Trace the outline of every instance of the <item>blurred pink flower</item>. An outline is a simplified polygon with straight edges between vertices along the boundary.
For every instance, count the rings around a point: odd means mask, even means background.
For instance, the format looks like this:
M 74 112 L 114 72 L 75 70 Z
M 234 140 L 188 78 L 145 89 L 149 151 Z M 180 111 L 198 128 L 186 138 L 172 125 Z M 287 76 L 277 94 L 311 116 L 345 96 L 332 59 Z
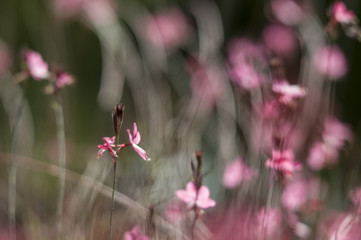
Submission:
M 209 197 L 210 196 L 210 192 L 207 186 L 201 186 L 198 190 L 193 182 L 188 182 L 185 190 L 178 190 L 176 191 L 176 195 L 179 199 L 188 204 L 188 207 L 192 208 L 193 207 L 197 207 L 203 209 L 213 207 L 217 204 L 214 200 Z
M 130 142 L 133 148 L 144 160 L 148 161 L 152 160 L 148 157 L 148 155 L 145 150 L 139 147 L 138 144 L 140 143 L 141 137 L 139 131 L 138 132 L 136 123 L 133 123 L 133 133 L 131 134 L 129 129 L 127 129 L 127 130 L 129 137 Z
M 223 185 L 228 188 L 233 188 L 237 186 L 242 182 L 245 181 L 249 181 L 251 180 L 258 175 L 257 171 L 250 168 L 245 164 L 241 158 L 238 158 L 226 166 L 223 177 Z
M 312 202 L 318 201 L 320 189 L 321 187 L 319 179 L 315 178 L 309 178 L 301 177 L 294 180 L 287 184 L 282 194 L 281 202 L 284 207 L 288 209 L 293 211 L 297 211 L 306 205 L 309 201 Z
M 272 0 L 271 2 L 271 6 L 273 13 L 273 14 L 278 20 L 284 24 L 289 25 L 295 25 L 300 23 L 305 17 L 306 13 L 302 8 L 301 6 L 296 3 L 296 1 L 292 0 Z
M 191 75 L 190 85 L 192 92 L 193 96 L 196 97 L 200 104 L 200 108 L 203 110 L 208 110 L 221 98 L 224 91 L 224 79 L 220 71 L 214 67 L 206 66 L 196 59 L 191 56 L 186 62 L 186 68 Z
M 42 80 L 48 77 L 49 76 L 48 65 L 45 61 L 44 63 L 42 56 L 37 52 L 30 50 L 25 53 L 25 57 L 28 69 L 31 76 L 36 80 Z
M 256 239 L 268 239 L 273 240 L 282 238 L 281 228 L 279 227 L 282 222 L 282 214 L 279 208 L 265 208 L 265 207 L 260 210 L 259 211 L 256 216 L 256 221 L 257 225 L 256 226 L 257 234 L 256 234 L 258 238 Z
M 286 104 L 291 102 L 295 99 L 298 98 L 303 98 L 306 94 L 306 90 L 303 88 L 297 85 L 291 85 L 286 81 L 282 80 L 284 81 L 278 81 L 273 83 L 272 88 L 272 90 L 276 93 L 280 95 L 280 99 L 279 97 L 280 102 L 281 102 Z
M 144 235 L 143 236 L 140 230 L 139 226 L 134 226 L 131 231 L 129 231 L 125 232 L 124 236 L 124 240 L 150 240 L 150 238 L 148 236 Z
M 262 35 L 264 43 L 267 47 L 278 55 L 285 57 L 288 57 L 296 52 L 298 44 L 296 36 L 291 28 L 278 24 L 274 24 L 267 26 L 263 31 Z
M 347 10 L 347 9 L 344 3 L 340 1 L 336 1 L 333 6 L 332 11 L 332 13 L 334 20 L 342 24 L 347 24 L 352 22 L 355 21 L 355 16 L 352 10 Z
M 353 204 L 356 208 L 358 213 L 361 214 L 361 189 L 360 187 L 358 188 L 353 190 L 349 192 L 349 197 L 351 200 Z
M 335 80 L 343 76 L 347 73 L 347 65 L 345 57 L 341 50 L 336 46 L 326 46 L 317 50 L 314 55 L 312 60 L 314 65 L 319 72 L 327 78 L 331 80 Z
M 288 149 L 283 151 L 282 152 L 277 150 L 272 150 L 272 158 L 267 160 L 265 164 L 268 167 L 281 172 L 282 173 L 287 176 L 292 176 L 294 172 L 302 169 L 302 165 L 294 159 L 294 154 L 292 150 Z
M 230 75 L 233 82 L 237 84 L 241 88 L 249 90 L 257 88 L 260 86 L 263 80 L 262 75 L 259 73 L 257 71 L 251 64 L 245 63 L 240 63 L 233 67 L 230 71 Z
M 69 74 L 65 72 L 59 72 L 57 75 L 56 84 L 55 82 L 56 87 L 60 89 L 61 88 L 66 87 L 64 86 L 70 85 L 74 83 L 74 77 Z
M 316 171 L 320 170 L 326 166 L 327 165 L 331 165 L 336 163 L 339 154 L 338 153 L 338 149 L 322 142 L 316 142 L 311 149 L 308 158 L 307 163 L 311 169 Z
M 228 45 L 227 52 L 228 56 L 228 60 L 232 67 L 233 66 L 245 63 L 251 64 L 254 62 L 261 65 L 266 64 L 265 54 L 266 56 L 266 54 L 264 46 L 262 44 L 254 42 L 247 38 L 236 38 L 231 41 Z
M 322 136 L 324 142 L 336 148 L 341 148 L 344 144 L 347 141 L 352 139 L 352 133 L 348 125 L 342 123 L 335 118 L 331 117 L 329 117 L 325 120 L 324 124 L 324 128 Z
M 105 137 L 103 137 L 104 144 L 102 145 L 98 145 L 98 148 L 101 148 L 98 151 L 97 156 L 98 158 L 102 157 L 102 156 L 105 151 L 109 151 L 109 152 L 113 158 L 113 162 L 115 157 L 116 158 L 118 157 L 116 151 L 112 148 L 116 147 L 115 142 L 115 136 L 111 137 L 113 138 Z
M 173 8 L 173 9 L 164 10 L 152 16 L 144 18 L 141 24 L 142 32 L 149 41 L 156 46 L 160 47 L 171 48 L 176 48 L 185 43 L 188 38 L 190 34 L 190 30 L 186 16 L 178 9 Z
M 349 214 L 342 212 L 343 213 L 338 213 L 330 215 L 327 219 L 322 221 L 324 222 L 321 226 L 321 236 L 317 239 L 338 240 L 353 240 L 360 239 L 361 233 L 361 222 L 358 216 L 353 214 Z
M 177 200 L 169 203 L 166 207 L 164 211 L 164 215 L 167 220 L 173 223 L 179 222 L 179 221 L 183 219 L 185 211 L 184 204 L 178 200 Z

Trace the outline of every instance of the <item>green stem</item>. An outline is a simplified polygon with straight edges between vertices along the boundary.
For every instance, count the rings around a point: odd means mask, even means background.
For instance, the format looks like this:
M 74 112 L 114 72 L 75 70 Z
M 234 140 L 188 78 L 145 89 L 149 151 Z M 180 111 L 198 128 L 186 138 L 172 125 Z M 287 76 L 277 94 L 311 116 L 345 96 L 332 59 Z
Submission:
M 112 203 L 110 219 L 110 232 L 109 239 L 111 240 L 112 238 L 112 224 L 114 208 L 114 196 L 115 190 L 117 179 L 116 177 L 117 173 L 117 161 L 116 161 L 117 159 L 114 160 L 113 178 L 112 197 L 112 200 L 111 198 Z
M 55 115 L 57 132 L 58 150 L 58 165 L 60 169 L 59 188 L 59 193 L 57 205 L 57 240 L 60 240 L 61 236 L 62 228 L 62 223 L 63 207 L 65 187 L 65 175 L 66 171 L 65 167 L 66 163 L 66 155 L 65 138 L 64 119 L 62 105 L 61 101 L 60 96 L 57 95 L 55 101 L 54 109 Z

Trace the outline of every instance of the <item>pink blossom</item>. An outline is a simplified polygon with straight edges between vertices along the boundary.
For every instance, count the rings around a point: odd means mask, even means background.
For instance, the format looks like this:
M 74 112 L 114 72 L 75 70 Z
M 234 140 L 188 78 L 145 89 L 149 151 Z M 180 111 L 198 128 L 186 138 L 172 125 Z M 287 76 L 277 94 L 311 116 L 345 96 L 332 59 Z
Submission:
M 193 182 L 188 182 L 185 190 L 178 190 L 176 191 L 176 195 L 179 199 L 188 204 L 188 207 L 192 208 L 193 207 L 197 207 L 203 209 L 213 207 L 217 204 L 214 200 L 209 197 L 210 196 L 210 192 L 207 186 L 201 186 L 198 190 Z
M 25 53 L 25 57 L 28 69 L 31 76 L 36 80 L 41 80 L 46 78 L 49 76 L 48 65 L 47 63 L 43 61 L 42 56 L 38 53 L 30 50 Z
M 336 163 L 339 154 L 338 153 L 338 149 L 322 142 L 316 142 L 311 149 L 309 155 L 307 162 L 307 163 L 310 167 L 312 169 L 316 171 L 321 169 L 327 165 L 332 165 Z
M 355 17 L 354 13 L 350 10 L 347 10 L 347 9 L 344 3 L 340 1 L 338 1 L 334 3 L 332 10 L 332 12 L 334 20 L 342 24 L 347 24 L 355 21 Z
M 102 156 L 105 151 L 109 151 L 109 152 L 113 158 L 117 158 L 118 157 L 116 151 L 112 148 L 116 147 L 115 142 L 115 136 L 111 137 L 113 138 L 105 137 L 103 137 L 104 144 L 102 145 L 98 145 L 98 148 L 100 148 L 97 155 L 98 158 L 102 157 Z
M 267 26 L 263 31 L 262 35 L 264 43 L 267 47 L 278 55 L 286 57 L 294 54 L 297 48 L 298 44 L 297 39 L 292 29 L 288 27 L 278 24 L 274 24 Z
M 178 47 L 184 43 L 188 39 L 190 32 L 187 19 L 184 15 L 180 10 L 174 8 L 174 9 L 163 10 L 163 11 L 158 13 L 153 16 L 145 18 L 141 23 L 142 32 L 149 41 L 156 46 L 161 47 L 170 48 L 174 48 Z
M 245 164 L 241 158 L 238 158 L 226 166 L 223 177 L 223 183 L 225 187 L 229 188 L 233 188 L 237 186 L 242 182 L 245 181 L 249 181 L 251 180 L 258 175 L 257 171 L 250 168 Z
M 179 221 L 183 219 L 185 210 L 184 205 L 183 203 L 178 200 L 177 200 L 169 203 L 166 207 L 164 211 L 164 215 L 167 220 L 173 223 L 179 222 Z
M 289 25 L 295 25 L 300 23 L 305 17 L 306 13 L 302 8 L 301 6 L 296 3 L 296 1 L 292 0 L 272 0 L 271 2 L 271 6 L 273 14 L 278 20 L 284 24 Z
M 359 188 L 352 190 L 349 194 L 349 198 L 350 198 L 353 204 L 356 208 L 358 213 L 361 214 L 361 188 Z
M 251 64 L 245 63 L 240 63 L 235 66 L 230 70 L 230 74 L 231 78 L 235 84 L 236 83 L 239 87 L 249 90 L 257 88 L 261 85 L 263 79 L 262 75 L 258 72 L 256 70 Z
M 68 85 L 70 85 L 74 83 L 74 77 L 69 74 L 65 72 L 61 72 L 57 74 L 57 76 L 56 83 L 55 83 L 57 88 L 59 88 L 59 89 L 64 87 Z
M 144 235 L 143 236 L 140 230 L 139 226 L 134 226 L 131 231 L 129 231 L 125 232 L 124 236 L 124 240 L 150 240 L 150 238 L 148 236 Z
M 266 64 L 266 60 L 265 58 L 266 52 L 264 47 L 262 44 L 254 42 L 249 39 L 245 38 L 236 38 L 231 41 L 228 45 L 228 49 L 227 50 L 229 63 L 233 66 L 240 64 L 246 63 L 251 64 L 254 62 L 258 64 L 262 65 Z
M 272 90 L 276 93 L 280 95 L 280 102 L 285 103 L 289 103 L 295 99 L 298 98 L 303 98 L 306 94 L 306 90 L 303 88 L 297 85 L 291 85 L 286 81 L 278 81 L 272 84 Z
M 335 80 L 343 76 L 347 73 L 347 65 L 345 57 L 341 50 L 336 46 L 327 46 L 321 48 L 316 51 L 314 55 L 312 60 L 314 65 L 319 72 L 327 78 L 331 80 Z
M 352 136 L 351 130 L 350 129 L 347 125 L 340 122 L 335 118 L 331 117 L 329 117 L 325 120 L 324 124 L 324 128 L 322 136 L 324 142 L 336 148 L 341 148 L 344 144 L 346 141 L 351 140 Z
M 272 150 L 272 158 L 267 160 L 265 164 L 266 166 L 275 170 L 279 171 L 287 176 L 292 176 L 294 172 L 302 169 L 302 165 L 298 162 L 294 160 L 294 154 L 292 150 L 288 149 L 287 150 L 281 151 L 276 150 Z
M 324 220 L 323 228 L 321 228 L 322 234 L 319 239 L 336 240 L 353 240 L 360 239 L 361 233 L 361 223 L 358 217 L 352 214 L 343 213 L 343 212 L 341 213 L 333 214 L 326 219 L 326 221 Z
M 284 207 L 290 210 L 296 211 L 301 209 L 303 207 L 310 201 L 314 201 L 318 200 L 321 186 L 319 180 L 315 178 L 310 178 L 300 177 L 302 178 L 297 178 L 286 185 L 286 187 L 283 192 L 281 200 Z
M 148 161 L 152 160 L 148 157 L 148 155 L 145 150 L 138 146 L 139 142 L 140 144 L 141 137 L 139 131 L 138 132 L 136 123 L 133 123 L 133 131 L 132 135 L 129 129 L 127 129 L 127 130 L 129 137 L 130 142 L 133 148 L 144 160 Z

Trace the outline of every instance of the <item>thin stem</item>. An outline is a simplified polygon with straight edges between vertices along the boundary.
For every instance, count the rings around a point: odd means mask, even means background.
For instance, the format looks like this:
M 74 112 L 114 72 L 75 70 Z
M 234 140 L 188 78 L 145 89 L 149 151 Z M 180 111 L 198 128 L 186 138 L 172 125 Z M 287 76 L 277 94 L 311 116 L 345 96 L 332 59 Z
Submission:
M 14 157 L 15 150 L 18 138 L 17 137 L 18 132 L 20 123 L 21 122 L 21 118 L 25 104 L 25 94 L 26 93 L 22 92 L 21 97 L 20 104 L 13 123 L 11 133 L 11 140 L 12 138 L 11 148 L 10 163 L 9 176 L 8 207 L 9 218 L 10 236 L 11 240 L 16 240 L 16 230 L 15 232 L 16 224 L 16 189 L 17 171 L 17 167 L 14 163 L 15 160 Z M 27 89 L 25 85 L 24 91 Z
M 114 196 L 117 179 L 116 177 L 117 175 L 117 159 L 114 159 L 114 163 L 113 176 L 113 180 L 112 195 L 112 199 L 111 201 L 112 203 L 110 219 L 110 228 L 109 239 L 111 240 L 112 238 L 112 224 L 114 208 Z
M 66 162 L 66 157 L 65 153 L 66 151 L 65 142 L 65 138 L 64 119 L 62 105 L 61 100 L 59 95 L 57 95 L 55 101 L 54 108 L 56 123 L 57 132 L 58 150 L 58 165 L 60 170 L 59 183 L 59 193 L 57 205 L 57 240 L 60 240 L 61 236 L 62 228 L 62 223 L 63 207 L 65 187 L 65 176 L 66 172 L 65 168 Z

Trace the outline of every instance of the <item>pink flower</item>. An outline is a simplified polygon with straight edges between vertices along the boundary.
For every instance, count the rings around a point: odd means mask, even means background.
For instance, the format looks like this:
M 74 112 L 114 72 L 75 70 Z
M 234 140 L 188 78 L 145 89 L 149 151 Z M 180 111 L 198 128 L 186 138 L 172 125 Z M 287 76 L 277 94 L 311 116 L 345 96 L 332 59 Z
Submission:
M 282 194 L 282 199 L 281 197 L 282 205 L 286 208 L 295 211 L 300 210 L 303 206 L 307 204 L 308 201 L 313 201 L 318 200 L 321 186 L 319 180 L 315 178 L 308 178 L 302 177 L 297 179 L 287 184 Z
M 302 6 L 300 6 L 293 0 L 272 0 L 271 3 L 272 12 L 277 19 L 284 24 L 289 25 L 295 25 L 300 23 L 305 17 L 306 13 L 302 8 Z
M 249 181 L 251 180 L 258 175 L 257 171 L 250 168 L 245 164 L 241 158 L 238 158 L 226 166 L 223 177 L 223 183 L 225 187 L 229 188 L 233 188 L 237 186 L 243 181 Z
M 347 125 L 340 122 L 335 118 L 331 117 L 329 117 L 325 120 L 324 127 L 324 128 L 322 136 L 324 142 L 336 148 L 341 148 L 347 140 L 351 140 L 352 136 L 351 130 L 350 129 Z
M 190 208 L 194 207 L 194 206 L 199 208 L 204 209 L 211 207 L 215 207 L 216 203 L 213 199 L 209 198 L 210 194 L 209 188 L 205 186 L 201 186 L 198 190 L 193 182 L 188 182 L 185 190 L 177 190 L 176 192 L 176 196 L 181 200 L 186 203 L 187 203 Z
M 66 87 L 64 86 L 70 85 L 74 83 L 74 77 L 69 74 L 65 72 L 61 72 L 57 74 L 56 84 L 55 82 L 56 87 L 60 89 L 61 88 Z
M 292 176 L 294 172 L 302 169 L 302 165 L 298 162 L 294 160 L 294 154 L 292 150 L 288 149 L 289 150 L 280 151 L 276 150 L 272 150 L 272 158 L 267 160 L 265 164 L 266 166 L 275 170 L 279 171 L 287 176 Z
M 334 20 L 342 24 L 347 24 L 352 22 L 355 21 L 355 17 L 354 13 L 350 10 L 348 10 L 343 2 L 338 1 L 333 5 L 332 12 Z
M 276 93 L 280 95 L 280 102 L 287 104 L 293 101 L 293 99 L 299 98 L 303 98 L 306 94 L 306 90 L 303 88 L 297 85 L 291 85 L 286 81 L 279 81 L 272 84 L 272 90 Z
M 180 10 L 176 9 L 168 9 L 170 10 L 165 10 L 143 20 L 141 24 L 142 32 L 148 40 L 156 46 L 161 47 L 170 48 L 174 48 L 178 47 L 184 43 L 188 38 L 190 31 L 188 24 L 188 20 Z
M 125 232 L 124 236 L 124 240 L 150 240 L 150 238 L 148 236 L 144 235 L 143 236 L 140 230 L 139 226 L 134 226 L 131 231 L 129 231 Z
M 129 129 L 127 129 L 127 130 L 129 137 L 130 142 L 133 148 L 144 160 L 148 161 L 152 160 L 148 157 L 148 155 L 145 150 L 139 147 L 138 144 L 140 143 L 141 137 L 139 132 L 138 132 L 136 123 L 133 123 L 133 133 L 131 134 Z
M 49 76 L 48 65 L 47 63 L 43 61 L 42 56 L 38 53 L 30 50 L 26 52 L 25 57 L 28 69 L 31 76 L 36 80 L 41 80 L 46 78 Z
M 116 147 L 115 142 L 115 136 L 111 137 L 113 138 L 105 137 L 103 137 L 104 144 L 102 145 L 98 145 L 98 148 L 100 148 L 97 155 L 98 158 L 102 157 L 102 156 L 105 151 L 109 151 L 109 152 L 113 158 L 113 162 L 115 157 L 116 158 L 118 157 L 116 151 L 112 148 L 115 147 Z
M 328 46 L 320 48 L 316 51 L 312 59 L 314 65 L 317 71 L 323 75 L 331 80 L 335 80 L 345 75 L 347 71 L 347 65 L 345 57 L 341 50 L 336 46 Z
M 230 75 L 233 82 L 237 84 L 240 87 L 249 90 L 257 88 L 262 84 L 263 78 L 261 74 L 250 64 L 246 63 L 242 63 L 235 65 L 230 71 Z
M 278 24 L 273 24 L 266 27 L 263 31 L 262 35 L 264 43 L 267 47 L 278 55 L 286 57 L 294 54 L 297 48 L 298 44 L 297 39 L 292 29 L 288 27 Z
M 311 169 L 317 171 L 317 170 L 321 170 L 323 168 L 327 165 L 332 165 L 336 163 L 339 155 L 338 151 L 339 150 L 334 147 L 319 141 L 315 143 L 311 149 L 307 162 Z
M 167 220 L 173 223 L 176 223 L 182 220 L 185 215 L 184 216 L 185 211 L 184 204 L 178 200 L 176 200 L 169 203 L 164 210 L 164 215 Z
M 349 194 L 349 198 L 350 198 L 353 204 L 356 208 L 358 213 L 361 214 L 361 188 L 359 188 L 352 190 Z

